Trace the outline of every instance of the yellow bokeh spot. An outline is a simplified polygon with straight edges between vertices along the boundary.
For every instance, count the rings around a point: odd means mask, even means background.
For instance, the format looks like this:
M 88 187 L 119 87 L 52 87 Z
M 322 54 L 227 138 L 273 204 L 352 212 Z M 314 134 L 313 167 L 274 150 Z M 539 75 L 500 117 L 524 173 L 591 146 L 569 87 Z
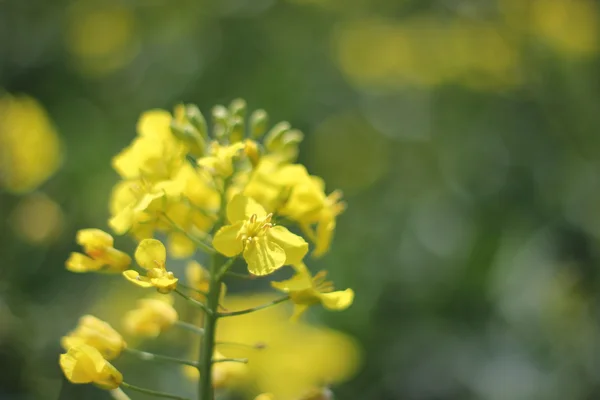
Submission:
M 322 123 L 316 130 L 311 139 L 311 148 L 308 153 L 314 164 L 314 171 L 323 177 L 331 188 L 337 188 L 349 193 L 361 191 L 378 181 L 388 171 L 390 153 L 389 142 L 362 117 L 352 112 L 335 116 Z
M 531 26 L 534 34 L 538 35 L 544 42 L 558 51 L 571 55 L 587 55 L 594 54 L 598 47 L 598 21 L 597 16 L 599 11 L 596 3 L 589 0 L 537 0 L 532 2 L 532 8 L 531 12 L 532 18 Z
M 14 96 L 6 94 L 0 97 L 0 186 L 13 193 L 22 193 L 30 191 L 36 188 L 50 177 L 59 167 L 61 160 L 61 149 L 59 137 L 51 121 L 43 107 L 33 98 L 26 96 Z
M 62 230 L 64 222 L 64 215 L 60 206 L 50 198 L 41 193 L 34 193 L 22 198 L 12 213 L 10 219 L 11 226 L 17 235 L 28 242 L 36 244 L 46 243 L 56 239 Z
M 498 26 L 491 23 L 423 16 L 418 16 L 396 23 L 375 19 L 368 19 L 343 25 L 334 33 L 333 46 L 338 65 L 350 82 L 360 87 L 375 87 L 382 90 L 389 90 L 399 86 L 410 85 L 429 87 L 451 82 L 482 90 L 498 90 L 512 87 L 520 82 L 518 52 L 508 44 Z
M 119 69 L 131 62 L 138 52 L 135 15 L 130 9 L 116 5 L 99 5 L 100 3 L 89 4 L 85 2 L 76 2 L 69 10 L 67 16 L 66 45 L 68 52 L 72 55 L 75 65 L 83 74 L 92 76 L 103 75 Z

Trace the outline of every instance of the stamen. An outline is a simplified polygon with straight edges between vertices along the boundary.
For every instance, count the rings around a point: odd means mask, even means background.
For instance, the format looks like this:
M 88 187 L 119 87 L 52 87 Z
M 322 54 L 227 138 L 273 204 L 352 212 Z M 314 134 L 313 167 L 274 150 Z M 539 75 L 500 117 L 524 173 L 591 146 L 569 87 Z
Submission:
M 254 214 L 250 217 L 249 222 L 253 224 L 256 222 L 257 218 L 257 214 Z

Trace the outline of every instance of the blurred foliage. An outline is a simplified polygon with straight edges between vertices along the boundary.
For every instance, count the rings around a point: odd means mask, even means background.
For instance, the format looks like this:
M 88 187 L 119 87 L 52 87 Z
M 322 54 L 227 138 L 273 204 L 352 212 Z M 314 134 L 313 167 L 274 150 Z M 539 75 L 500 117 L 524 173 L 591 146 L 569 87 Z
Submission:
M 339 399 L 596 399 L 600 394 L 598 373 L 599 315 L 600 160 L 598 60 L 600 6 L 593 0 L 433 0 L 365 1 L 321 0 L 125 1 L 0 1 L 0 85 L 6 92 L 0 101 L 0 254 L 0 397 L 9 399 L 106 398 L 106 393 L 64 384 L 58 367 L 59 337 L 73 327 L 80 313 L 102 308 L 105 295 L 122 296 L 114 280 L 69 274 L 63 269 L 77 229 L 90 226 L 106 227 L 108 192 L 116 179 L 108 160 L 132 139 L 138 114 L 149 108 L 170 108 L 181 101 L 198 103 L 202 108 L 240 96 L 270 112 L 275 120 L 287 119 L 306 133 L 304 160 L 309 170 L 345 191 L 349 209 L 339 220 L 334 250 L 318 264 L 329 269 L 340 287 L 354 287 L 358 296 L 350 311 L 325 317 L 315 310 L 310 318 L 357 337 L 365 359 L 354 380 L 334 388 Z M 136 378 L 165 384 L 171 377 L 138 370 Z

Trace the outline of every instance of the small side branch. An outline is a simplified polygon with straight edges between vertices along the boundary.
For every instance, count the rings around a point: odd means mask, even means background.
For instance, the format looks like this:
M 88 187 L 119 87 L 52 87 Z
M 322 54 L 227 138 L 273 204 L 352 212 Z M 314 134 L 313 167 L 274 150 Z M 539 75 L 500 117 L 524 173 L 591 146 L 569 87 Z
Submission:
M 121 382 L 121 387 L 131 390 L 146 394 L 151 396 L 164 398 L 176 400 L 191 400 L 188 398 L 179 396 L 167 393 L 143 388 L 129 384 L 125 382 Z
M 229 312 L 223 313 L 217 313 L 217 317 L 230 317 L 242 315 L 247 314 L 267 308 L 271 307 L 278 304 L 286 301 L 290 299 L 289 295 L 278 299 L 277 299 L 269 303 L 264 304 L 259 306 L 243 310 Z
M 212 311 L 203 303 L 194 299 L 177 289 L 175 289 L 175 292 L 189 302 L 202 309 L 206 314 L 211 315 L 212 315 Z
M 204 329 L 202 328 L 187 322 L 181 321 L 176 321 L 175 326 L 176 326 L 189 331 L 195 333 L 199 335 L 203 335 L 204 333 Z
M 184 365 L 192 366 L 198 368 L 198 363 L 195 361 L 181 359 L 173 357 L 156 354 L 135 349 L 131 348 L 125 348 L 125 352 L 135 356 L 142 360 L 148 361 L 163 362 Z

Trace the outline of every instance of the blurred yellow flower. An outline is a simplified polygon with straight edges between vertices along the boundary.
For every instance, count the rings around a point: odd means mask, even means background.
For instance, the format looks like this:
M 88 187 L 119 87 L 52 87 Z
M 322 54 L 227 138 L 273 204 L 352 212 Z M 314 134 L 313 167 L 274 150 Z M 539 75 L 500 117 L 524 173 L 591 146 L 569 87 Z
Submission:
M 210 146 L 208 155 L 199 159 L 197 164 L 202 167 L 206 168 L 214 175 L 226 178 L 232 175 L 234 171 L 234 165 L 233 165 L 235 158 L 241 155 L 246 145 L 240 142 L 229 145 L 221 145 L 213 140 Z
M 64 223 L 64 214 L 59 204 L 43 193 L 36 192 L 27 195 L 21 199 L 16 207 L 11 213 L 9 222 L 16 234 L 28 242 L 36 244 L 45 243 L 55 240 L 59 237 L 62 232 Z
M 86 315 L 80 318 L 77 328 L 65 336 L 61 340 L 62 347 L 66 350 L 83 344 L 94 348 L 101 353 L 102 357 L 108 360 L 111 360 L 119 356 L 122 350 L 127 346 L 121 335 L 106 322 L 99 319 L 91 315 Z
M 259 395 L 253 400 L 275 400 L 275 396 L 273 394 L 269 393 L 264 393 Z
M 588 0 L 536 0 L 531 2 L 531 28 L 534 34 L 538 35 L 549 45 L 561 52 L 571 55 L 588 55 L 595 54 L 598 49 L 598 36 L 599 32 L 598 17 L 599 9 L 596 2 Z
M 122 375 L 114 366 L 104 359 L 98 350 L 85 344 L 80 344 L 68 349 L 67 353 L 60 355 L 59 363 L 66 378 L 71 382 L 75 384 L 81 384 L 92 383 L 104 389 L 115 389 L 122 383 L 123 379 Z
M 138 265 L 146 270 L 146 276 L 141 276 L 136 270 L 128 270 L 123 272 L 123 276 L 131 282 L 143 288 L 155 287 L 160 293 L 168 293 L 176 288 L 178 279 L 174 277 L 173 273 L 166 270 L 165 266 L 166 260 L 166 249 L 160 241 L 155 239 L 144 239 L 139 244 L 134 255 Z
M 212 371 L 212 384 L 215 389 L 230 388 L 238 386 L 244 382 L 247 376 L 248 368 L 246 364 L 237 362 L 218 362 L 213 364 Z M 200 375 L 197 368 L 186 366 L 184 369 L 184 373 L 189 379 L 198 380 Z M 218 360 L 227 358 L 216 349 L 213 355 L 213 360 Z
M 138 136 L 130 145 L 113 158 L 113 167 L 124 179 L 137 179 L 142 178 L 152 182 L 172 179 L 183 165 L 186 148 L 171 132 L 170 126 L 172 117 L 168 111 L 162 110 L 151 110 L 142 114 L 137 125 Z
M 14 96 L 6 94 L 0 97 L 0 186 L 11 192 L 20 193 L 31 191 L 39 186 L 55 173 L 59 166 L 62 158 L 60 141 L 56 131 L 44 108 L 33 98 L 26 96 Z
M 282 226 L 274 226 L 271 222 L 272 214 L 267 214 L 263 207 L 251 198 L 241 195 L 237 195 L 227 204 L 227 217 L 231 224 L 223 227 L 214 235 L 213 245 L 216 250 L 228 257 L 233 257 L 243 252 L 243 256 L 247 263 L 249 272 L 258 276 L 270 274 L 285 264 L 293 264 L 301 262 L 308 250 L 308 245 L 304 239 L 292 233 L 286 228 Z
M 91 272 L 96 271 L 116 273 L 122 273 L 131 263 L 131 258 L 125 253 L 114 248 L 114 240 L 111 235 L 98 229 L 84 229 L 78 231 L 76 240 L 78 244 L 82 246 L 85 254 L 77 253 L 72 253 L 66 263 L 67 269 L 73 272 Z
M 295 306 L 293 318 L 296 321 L 311 305 L 322 304 L 327 310 L 340 311 L 346 309 L 352 304 L 354 297 L 354 292 L 351 288 L 343 291 L 333 291 L 333 284 L 326 280 L 327 271 L 321 271 L 312 277 L 307 267 L 302 262 L 293 266 L 296 272 L 294 276 L 289 280 L 278 282 L 270 282 L 274 288 L 289 294 L 291 299 Z
M 66 12 L 66 22 L 65 39 L 67 50 L 73 58 L 74 64 L 81 73 L 90 76 L 102 76 L 119 69 L 129 64 L 137 54 L 139 49 L 135 16 L 130 8 L 112 3 L 81 2 L 73 2 Z
M 165 295 L 160 295 L 160 297 L 154 298 L 147 298 L 139 300 L 137 308 L 126 313 L 123 319 L 123 324 L 127 333 L 135 336 L 152 337 L 156 337 L 163 331 L 171 327 L 178 319 L 178 314 L 173 305 L 173 300 L 171 296 Z
M 238 346 L 227 347 L 229 356 L 249 358 L 247 382 L 251 389 L 273 394 L 278 400 L 295 400 L 315 387 L 343 382 L 353 376 L 359 364 L 359 353 L 356 342 L 346 335 L 326 328 L 311 326 L 301 322 L 293 323 L 287 317 L 287 309 L 281 305 L 252 313 L 220 320 L 217 332 L 217 342 L 254 343 L 262 342 L 266 345 L 260 350 Z M 249 308 L 272 301 L 277 297 L 271 295 L 229 296 L 224 306 L 232 310 Z

